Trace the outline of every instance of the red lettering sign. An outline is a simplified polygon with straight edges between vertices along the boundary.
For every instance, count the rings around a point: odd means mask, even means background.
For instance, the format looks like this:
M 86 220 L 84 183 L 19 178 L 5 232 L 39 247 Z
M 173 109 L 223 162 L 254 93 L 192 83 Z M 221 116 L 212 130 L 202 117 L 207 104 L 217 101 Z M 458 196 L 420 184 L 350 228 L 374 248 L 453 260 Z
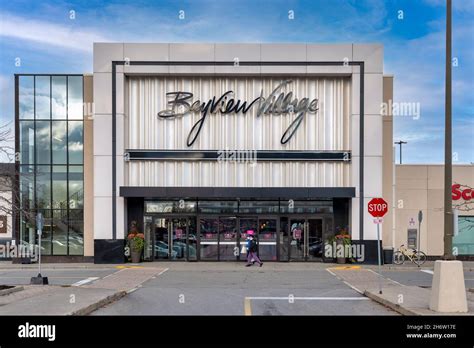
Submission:
M 468 188 L 461 190 L 461 185 L 459 184 L 453 184 L 452 187 L 452 200 L 458 200 L 462 199 L 467 201 L 473 199 L 473 190 L 469 188 Z

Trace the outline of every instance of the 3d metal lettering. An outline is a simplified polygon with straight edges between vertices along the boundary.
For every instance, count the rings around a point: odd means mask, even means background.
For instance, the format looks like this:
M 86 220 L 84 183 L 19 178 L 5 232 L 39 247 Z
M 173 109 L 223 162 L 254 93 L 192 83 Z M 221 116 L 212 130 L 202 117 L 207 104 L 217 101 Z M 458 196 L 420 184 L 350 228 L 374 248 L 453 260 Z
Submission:
M 245 115 L 253 106 L 257 104 L 257 109 L 256 116 L 267 115 L 272 115 L 276 116 L 291 113 L 296 114 L 296 118 L 290 124 L 283 134 L 280 140 L 281 144 L 286 144 L 293 136 L 299 127 L 307 113 L 317 113 L 319 100 L 306 98 L 299 99 L 293 96 L 293 92 L 280 92 L 283 87 L 292 82 L 291 80 L 286 80 L 277 86 L 268 97 L 264 97 L 262 88 L 260 96 L 249 102 L 233 98 L 234 92 L 231 90 L 224 93 L 218 98 L 215 96 L 206 102 L 202 102 L 199 100 L 193 101 L 193 93 L 180 91 L 167 93 L 169 109 L 158 112 L 158 117 L 165 119 L 173 119 L 194 112 L 200 112 L 202 116 L 192 127 L 187 138 L 187 146 L 189 147 L 193 145 L 200 133 L 206 119 L 209 114 L 215 114 L 220 111 L 221 115 L 234 113 L 236 114 L 241 113 Z

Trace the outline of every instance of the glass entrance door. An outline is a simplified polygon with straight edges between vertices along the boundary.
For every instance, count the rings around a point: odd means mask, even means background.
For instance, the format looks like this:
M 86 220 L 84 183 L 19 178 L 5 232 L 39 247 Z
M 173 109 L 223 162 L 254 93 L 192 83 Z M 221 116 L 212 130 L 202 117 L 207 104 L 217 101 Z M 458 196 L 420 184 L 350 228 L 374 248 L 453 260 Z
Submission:
M 258 254 L 259 258 L 263 261 L 275 261 L 278 259 L 277 250 L 277 242 L 278 218 L 259 218 L 258 241 Z
M 237 260 L 238 255 L 239 251 L 237 244 L 238 240 L 237 231 L 237 217 L 219 217 L 219 260 L 229 261 L 230 260 Z
M 195 234 L 194 219 L 185 217 L 173 217 L 145 216 L 145 242 L 144 259 L 149 261 L 154 260 L 196 260 L 196 248 L 197 244 Z
M 289 226 L 290 231 L 288 238 L 290 242 L 289 248 L 290 260 L 297 261 L 305 261 L 318 260 L 322 257 L 323 239 L 323 218 L 291 218 Z
M 290 260 L 295 261 L 301 261 L 305 260 L 306 253 L 305 248 L 305 228 L 306 220 L 301 218 L 297 219 L 290 219 L 290 223 L 289 226 L 290 230 L 289 237 L 290 244 L 289 248 Z

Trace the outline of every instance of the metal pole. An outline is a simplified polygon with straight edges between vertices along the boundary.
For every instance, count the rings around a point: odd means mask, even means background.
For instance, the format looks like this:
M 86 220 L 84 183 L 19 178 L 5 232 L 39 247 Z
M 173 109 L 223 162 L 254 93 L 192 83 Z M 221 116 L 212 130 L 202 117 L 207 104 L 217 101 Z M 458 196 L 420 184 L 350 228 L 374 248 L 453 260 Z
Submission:
M 400 142 L 400 154 L 399 152 L 400 158 L 400 164 L 402 164 L 402 142 Z
M 451 39 L 451 30 L 452 26 L 451 19 L 451 10 L 452 2 L 451 0 L 447 0 L 446 5 L 446 58 L 445 91 L 445 171 L 444 176 L 445 180 L 444 185 L 444 259 L 448 260 L 453 259 L 452 248 L 453 223 L 451 187 L 452 183 L 452 120 L 451 116 L 452 106 L 452 74 Z
M 377 245 L 378 257 L 378 261 L 379 285 L 379 294 L 382 294 L 382 290 L 381 277 L 382 277 L 381 272 L 381 262 L 380 243 L 380 238 L 379 227 L 380 223 L 378 221 L 377 226 Z
M 396 148 L 394 145 L 393 150 L 392 171 L 392 224 L 392 245 L 395 250 L 395 246 L 396 224 L 396 168 L 395 164 L 396 160 Z
M 419 220 L 418 236 L 418 241 L 417 250 L 420 251 L 421 249 L 421 223 Z
M 39 255 L 38 254 L 39 271 L 39 276 L 41 276 L 41 238 L 42 234 L 41 229 L 38 229 L 39 241 L 38 251 Z

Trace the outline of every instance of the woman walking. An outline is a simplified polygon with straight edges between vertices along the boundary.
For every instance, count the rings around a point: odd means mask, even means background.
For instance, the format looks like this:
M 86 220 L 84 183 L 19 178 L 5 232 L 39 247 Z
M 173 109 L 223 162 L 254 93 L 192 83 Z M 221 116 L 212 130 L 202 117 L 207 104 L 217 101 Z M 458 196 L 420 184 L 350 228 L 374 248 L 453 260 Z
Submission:
M 258 247 L 256 239 L 254 237 L 254 232 L 253 230 L 249 230 L 248 232 L 247 230 L 247 262 L 246 267 L 252 266 L 255 262 L 259 263 L 259 266 L 262 267 L 263 263 L 258 257 L 257 253 Z

